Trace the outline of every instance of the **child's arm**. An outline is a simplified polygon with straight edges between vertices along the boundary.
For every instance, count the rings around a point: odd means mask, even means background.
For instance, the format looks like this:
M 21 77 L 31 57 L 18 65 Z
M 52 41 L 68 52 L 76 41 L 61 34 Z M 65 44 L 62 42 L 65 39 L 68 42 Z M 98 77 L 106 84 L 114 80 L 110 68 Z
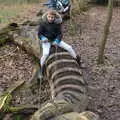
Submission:
M 47 36 L 46 38 L 43 34 L 44 30 L 44 25 L 45 24 L 41 23 L 38 30 L 38 38 L 43 42 L 47 42 L 48 41 Z
M 58 28 L 56 40 L 55 38 L 54 43 L 57 44 L 61 42 L 63 34 L 62 36 L 62 33 L 61 24 L 58 24 Z
M 62 28 L 61 24 L 58 24 L 58 30 L 57 35 L 57 39 L 60 39 L 61 40 L 63 35 L 62 34 Z

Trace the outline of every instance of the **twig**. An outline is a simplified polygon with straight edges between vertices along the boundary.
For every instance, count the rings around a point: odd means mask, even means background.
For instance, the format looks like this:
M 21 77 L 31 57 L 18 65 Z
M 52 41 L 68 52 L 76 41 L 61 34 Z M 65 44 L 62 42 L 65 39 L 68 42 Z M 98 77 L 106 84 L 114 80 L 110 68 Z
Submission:
M 4 59 L 3 58 L 11 55 L 18 49 L 18 45 L 16 48 L 17 49 L 15 49 L 7 54 L 2 56 L 0 56 L 0 59 Z

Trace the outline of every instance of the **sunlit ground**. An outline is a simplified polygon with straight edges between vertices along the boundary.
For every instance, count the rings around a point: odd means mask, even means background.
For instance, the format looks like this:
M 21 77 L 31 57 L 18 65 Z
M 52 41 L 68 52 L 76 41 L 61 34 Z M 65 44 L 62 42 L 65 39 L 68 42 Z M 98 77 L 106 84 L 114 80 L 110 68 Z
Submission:
M 1 27 L 11 22 L 15 22 L 15 21 L 19 22 L 23 22 L 23 20 L 26 20 L 24 19 L 31 17 L 29 16 L 33 16 L 30 14 L 36 14 L 36 13 L 39 9 L 40 3 L 39 5 L 40 1 L 39 3 L 34 3 L 30 4 L 26 3 L 22 4 L 12 4 L 8 5 L 4 4 L 0 4 L 0 27 Z

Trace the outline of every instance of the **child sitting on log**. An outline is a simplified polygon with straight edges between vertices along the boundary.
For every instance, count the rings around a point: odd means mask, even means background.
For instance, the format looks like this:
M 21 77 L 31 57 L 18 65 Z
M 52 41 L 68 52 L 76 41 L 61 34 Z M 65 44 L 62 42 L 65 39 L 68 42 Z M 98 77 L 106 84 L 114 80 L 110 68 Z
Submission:
M 47 12 L 43 14 L 42 18 L 42 22 L 40 24 L 38 32 L 38 36 L 40 40 L 42 48 L 43 54 L 42 52 L 42 56 L 40 60 L 41 74 L 43 71 L 43 67 L 48 56 L 50 51 L 51 45 L 56 45 L 62 48 L 63 48 L 69 52 L 78 63 L 79 65 L 80 63 L 80 57 L 76 55 L 76 54 L 72 47 L 68 44 L 62 40 L 62 34 L 61 27 L 62 19 L 60 15 L 54 10 L 51 10 L 47 11 Z

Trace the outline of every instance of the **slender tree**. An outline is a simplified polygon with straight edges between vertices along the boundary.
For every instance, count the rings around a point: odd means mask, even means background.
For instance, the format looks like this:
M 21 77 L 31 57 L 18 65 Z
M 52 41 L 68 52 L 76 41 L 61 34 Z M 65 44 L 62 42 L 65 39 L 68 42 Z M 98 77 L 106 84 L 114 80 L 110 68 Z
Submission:
M 106 22 L 104 28 L 103 34 L 101 38 L 101 44 L 99 50 L 98 60 L 98 64 L 103 64 L 104 62 L 104 55 L 105 47 L 107 40 L 107 39 L 109 32 L 109 28 L 111 23 L 113 10 L 113 0 L 109 0 L 108 3 L 108 13 Z

